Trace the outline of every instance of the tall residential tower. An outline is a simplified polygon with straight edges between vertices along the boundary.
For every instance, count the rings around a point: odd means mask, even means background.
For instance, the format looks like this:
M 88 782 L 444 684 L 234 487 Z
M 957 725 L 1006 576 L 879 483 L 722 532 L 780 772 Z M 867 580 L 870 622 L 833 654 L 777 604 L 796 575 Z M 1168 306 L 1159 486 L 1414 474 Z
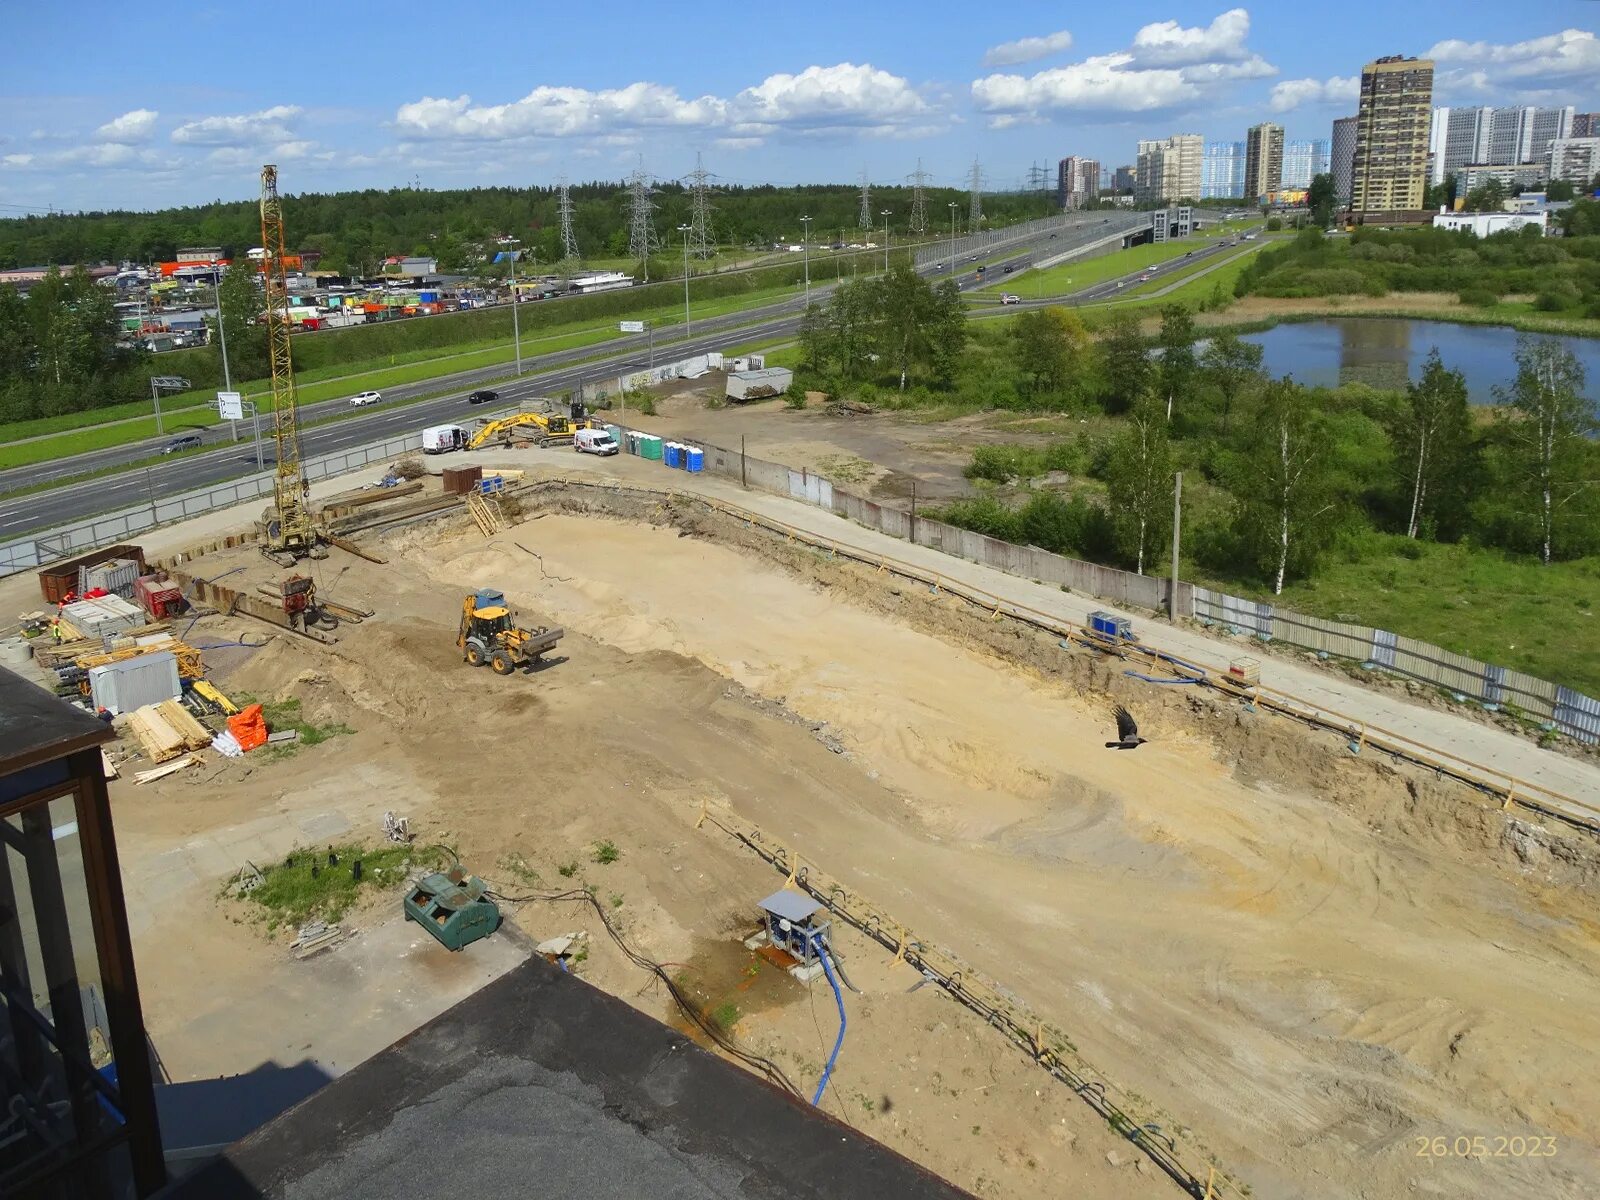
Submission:
M 1413 210 L 1422 209 L 1426 187 L 1434 63 L 1430 60 L 1388 55 L 1364 66 L 1361 77 L 1359 113 L 1352 176 L 1352 208 L 1356 213 Z
M 1244 196 L 1249 203 L 1282 189 L 1284 142 L 1285 138 L 1283 126 L 1266 122 L 1247 129 Z

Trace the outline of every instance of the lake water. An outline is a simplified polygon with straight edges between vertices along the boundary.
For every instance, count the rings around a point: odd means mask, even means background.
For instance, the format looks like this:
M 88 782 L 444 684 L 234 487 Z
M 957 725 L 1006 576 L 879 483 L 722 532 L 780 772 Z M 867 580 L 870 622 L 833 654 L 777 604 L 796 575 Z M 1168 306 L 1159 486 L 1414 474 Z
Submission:
M 1493 386 L 1508 386 L 1514 380 L 1517 331 L 1503 326 L 1460 325 L 1433 321 L 1384 318 L 1339 318 L 1321 321 L 1282 324 L 1264 332 L 1244 335 L 1243 340 L 1264 346 L 1264 367 L 1274 377 L 1288 374 L 1303 384 L 1332 386 L 1345 382 L 1363 382 L 1377 387 L 1400 388 L 1419 375 L 1428 353 L 1437 346 L 1446 367 L 1463 372 L 1472 403 L 1493 403 Z M 1584 366 L 1589 397 L 1600 397 L 1600 338 L 1560 337 Z

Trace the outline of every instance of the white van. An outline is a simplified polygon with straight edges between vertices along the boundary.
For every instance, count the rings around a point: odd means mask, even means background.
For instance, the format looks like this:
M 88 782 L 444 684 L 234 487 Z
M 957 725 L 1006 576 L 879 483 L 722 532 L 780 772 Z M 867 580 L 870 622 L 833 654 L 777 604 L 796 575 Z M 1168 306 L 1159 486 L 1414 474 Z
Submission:
M 575 431 L 574 450 L 580 453 L 591 453 L 604 456 L 617 454 L 621 448 L 610 432 L 604 429 L 586 428 Z
M 450 452 L 465 448 L 468 440 L 467 430 L 457 425 L 442 425 L 426 428 L 422 432 L 422 446 L 425 454 L 436 454 Z

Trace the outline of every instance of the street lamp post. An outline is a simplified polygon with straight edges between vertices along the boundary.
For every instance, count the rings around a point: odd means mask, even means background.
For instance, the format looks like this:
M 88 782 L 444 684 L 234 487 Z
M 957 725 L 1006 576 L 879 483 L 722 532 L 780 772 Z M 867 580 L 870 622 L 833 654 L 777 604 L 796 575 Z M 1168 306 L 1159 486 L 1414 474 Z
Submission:
M 803 250 L 805 262 L 805 307 L 809 310 L 809 225 L 813 218 L 808 215 L 801 215 L 800 220 L 804 228 L 803 241 Z
M 890 262 L 889 247 L 889 222 L 890 210 L 884 209 L 880 214 L 884 219 L 885 257 L 885 273 L 889 271 Z
M 684 289 L 685 319 L 685 341 L 691 336 L 691 328 L 689 290 L 688 241 L 688 235 L 692 230 L 692 226 L 688 224 L 683 224 L 678 227 L 678 231 L 683 235 L 683 267 Z
M 956 212 L 959 207 L 958 203 L 952 201 L 946 206 L 950 209 L 951 230 L 950 253 L 950 265 L 951 279 L 956 276 Z
M 517 294 L 515 269 L 520 243 L 517 239 L 510 239 L 512 248 L 509 253 L 511 296 L 513 315 L 515 358 L 515 373 L 519 378 L 522 373 L 522 361 L 520 349 L 519 299 Z

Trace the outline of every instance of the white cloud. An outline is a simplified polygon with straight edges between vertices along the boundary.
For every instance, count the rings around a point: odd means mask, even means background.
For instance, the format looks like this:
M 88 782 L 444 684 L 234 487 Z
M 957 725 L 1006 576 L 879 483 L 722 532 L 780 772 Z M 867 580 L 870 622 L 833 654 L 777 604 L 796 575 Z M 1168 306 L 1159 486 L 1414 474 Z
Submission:
M 1133 45 L 1134 54 L 1141 65 L 1174 66 L 1239 60 L 1249 56 L 1245 44 L 1250 28 L 1249 13 L 1241 7 L 1220 14 L 1206 27 L 1184 27 L 1174 20 L 1147 24 L 1136 33 Z
M 14 153 L 0 157 L 0 165 L 12 168 L 26 168 L 32 165 L 35 160 L 35 155 L 26 153 Z
M 221 146 L 247 146 L 292 140 L 291 123 L 302 114 L 302 109 L 293 105 L 279 105 L 254 113 L 229 116 L 213 116 L 179 125 L 171 134 L 172 140 L 182 144 Z
M 1359 76 L 1346 77 L 1331 77 L 1325 80 L 1306 78 L 1283 81 L 1274 86 L 1270 94 L 1270 106 L 1277 112 L 1286 112 L 1307 104 L 1351 104 L 1359 98 Z
M 1258 55 L 1252 55 L 1243 61 L 1193 64 L 1180 69 L 1186 81 L 1200 84 L 1264 78 L 1278 74 L 1277 69 Z
M 1134 57 L 1126 52 L 1092 57 L 1082 62 L 1039 72 L 1030 77 L 1012 74 L 995 74 L 973 82 L 972 95 L 975 104 L 982 112 L 1011 116 L 1032 114 L 1044 110 L 1143 112 L 1174 107 L 1200 99 L 1202 89 L 1177 69 L 1155 70 L 1128 69 Z
M 927 116 L 928 106 L 906 79 L 866 64 L 843 63 L 829 67 L 810 66 L 797 75 L 773 74 L 756 86 L 742 91 L 726 106 L 735 134 L 764 134 L 781 127 L 813 133 L 849 128 L 886 131 Z
M 749 137 L 729 136 L 715 139 L 714 144 L 719 148 L 733 150 L 742 150 L 755 148 L 764 144 L 765 139 L 760 137 Z
M 1033 61 L 1069 49 L 1074 42 L 1070 31 L 1062 30 L 1047 35 L 1026 37 L 991 47 L 985 52 L 982 61 L 983 67 L 997 67 L 1017 65 Z
M 398 108 L 394 124 L 407 136 L 425 138 L 466 138 L 498 140 L 529 136 L 561 137 L 585 135 L 618 128 L 694 127 L 721 123 L 726 103 L 709 96 L 686 102 L 670 87 L 641 81 L 623 88 L 594 91 L 580 88 L 540 86 L 518 101 L 503 105 L 474 106 L 468 94 L 452 99 L 426 97 Z
M 1504 79 L 1545 78 L 1579 78 L 1591 83 L 1600 76 L 1600 39 L 1591 31 L 1568 29 L 1559 33 L 1512 44 L 1498 44 L 1450 39 L 1437 44 L 1424 55 L 1438 63 L 1481 66 L 1484 77 Z
M 642 132 L 670 128 L 726 130 L 734 138 L 759 138 L 780 130 L 815 134 L 843 128 L 879 131 L 902 128 L 927 117 L 930 108 L 907 80 L 865 64 L 843 63 L 828 67 L 812 66 L 796 74 L 777 73 L 727 99 L 709 95 L 687 100 L 667 85 L 640 81 L 621 88 L 600 90 L 540 86 L 518 101 L 499 105 L 476 105 L 467 94 L 452 99 L 429 97 L 399 106 L 393 123 L 403 136 L 420 139 L 504 140 L 533 137 L 582 137 L 620 139 L 615 144 L 632 144 Z
M 94 133 L 95 140 L 108 143 L 129 144 L 147 141 L 152 133 L 159 114 L 155 111 L 142 108 L 130 111 L 100 126 Z

